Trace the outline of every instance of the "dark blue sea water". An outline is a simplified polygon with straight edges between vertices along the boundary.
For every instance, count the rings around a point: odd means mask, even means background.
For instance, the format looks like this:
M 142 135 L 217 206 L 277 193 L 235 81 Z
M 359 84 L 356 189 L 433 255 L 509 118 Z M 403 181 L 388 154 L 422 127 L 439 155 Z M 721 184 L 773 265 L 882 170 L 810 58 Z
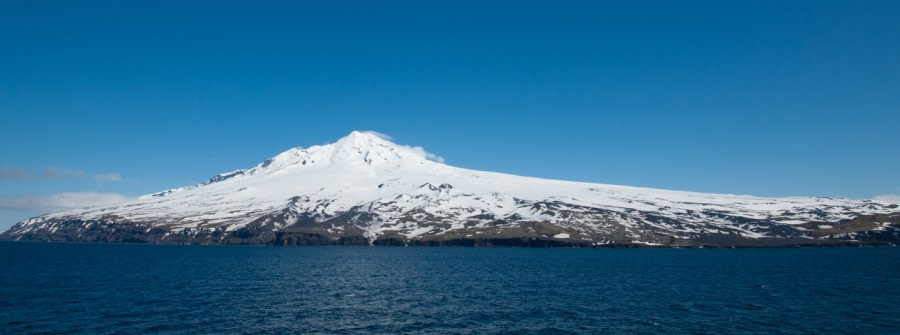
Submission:
M 900 333 L 900 248 L 790 249 L 527 249 L 363 247 L 256 247 L 14 243 L 0 243 L 0 333 L 159 333 L 163 334 L 228 333 L 541 333 L 635 333 L 879 334 Z

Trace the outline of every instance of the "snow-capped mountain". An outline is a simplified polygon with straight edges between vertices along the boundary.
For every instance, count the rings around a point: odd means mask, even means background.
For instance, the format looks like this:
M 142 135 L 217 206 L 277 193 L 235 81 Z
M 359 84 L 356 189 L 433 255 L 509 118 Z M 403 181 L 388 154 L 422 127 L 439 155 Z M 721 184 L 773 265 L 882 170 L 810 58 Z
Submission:
M 692 246 L 699 245 L 807 245 L 869 243 L 895 243 L 900 235 L 900 210 L 897 205 L 875 201 L 808 197 L 775 198 L 686 192 L 542 179 L 464 169 L 442 164 L 421 148 L 395 144 L 374 132 L 354 132 L 332 144 L 290 149 L 250 169 L 221 174 L 202 184 L 164 191 L 116 205 L 49 214 L 22 221 L 1 235 L 0 239 L 17 240 L 259 244 L 510 245 L 551 246 L 642 245 Z

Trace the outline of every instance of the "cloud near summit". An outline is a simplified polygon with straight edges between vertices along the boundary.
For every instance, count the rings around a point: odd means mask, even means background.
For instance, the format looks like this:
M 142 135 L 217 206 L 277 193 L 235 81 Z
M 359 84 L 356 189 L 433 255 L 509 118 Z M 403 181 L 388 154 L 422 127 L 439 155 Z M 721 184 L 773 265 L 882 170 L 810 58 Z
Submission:
M 419 146 L 411 146 L 399 144 L 394 143 L 397 145 L 408 148 L 426 159 L 440 163 L 445 163 L 445 159 L 442 157 L 430 152 L 426 151 L 423 147 Z M 382 133 L 374 131 L 359 131 L 360 133 L 364 133 L 373 135 L 383 140 L 389 141 L 393 141 L 393 137 L 387 134 Z
M 360 133 L 370 134 L 375 136 L 379 138 L 385 140 L 390 141 L 394 140 L 392 139 L 394 138 L 386 134 L 374 131 L 360 131 Z
M 415 146 L 399 145 L 408 148 L 413 151 L 417 154 L 429 160 L 434 161 L 440 163 L 445 163 L 444 158 L 433 153 L 426 151 L 423 147 L 419 146 Z
M 445 162 L 444 158 L 435 154 L 425 151 L 422 147 L 417 146 L 411 148 L 421 153 L 426 159 L 434 161 L 439 163 L 443 163 Z

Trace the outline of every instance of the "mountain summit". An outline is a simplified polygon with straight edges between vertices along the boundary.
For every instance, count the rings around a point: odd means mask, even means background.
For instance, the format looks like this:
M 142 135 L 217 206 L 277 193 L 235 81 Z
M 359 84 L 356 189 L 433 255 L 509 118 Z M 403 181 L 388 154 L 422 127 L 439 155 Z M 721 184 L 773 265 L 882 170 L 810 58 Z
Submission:
M 686 192 L 542 179 L 463 169 L 443 164 L 442 160 L 419 147 L 398 145 L 379 133 L 355 131 L 334 143 L 306 148 L 292 148 L 249 169 L 220 174 L 204 183 L 160 192 L 121 204 L 44 215 L 20 222 L 1 235 L 0 239 L 14 240 L 234 244 L 319 245 L 331 244 L 570 246 L 762 246 L 896 243 L 900 234 L 900 211 L 897 206 L 876 201 L 807 197 L 771 198 Z
M 416 162 L 427 160 L 427 155 L 422 149 L 398 145 L 389 141 L 382 135 L 371 132 L 354 131 L 347 136 L 332 144 L 321 146 L 313 146 L 308 149 L 300 148 L 293 148 L 267 161 L 282 163 L 276 166 L 280 168 L 292 165 L 314 166 L 318 167 L 348 164 L 385 165 L 402 162 Z
M 239 170 L 235 172 L 219 175 L 224 176 L 236 173 L 243 174 L 275 173 L 282 171 L 295 171 L 295 172 L 324 169 L 345 168 L 349 169 L 358 168 L 372 169 L 376 167 L 387 168 L 394 168 L 412 165 L 425 165 L 429 157 L 423 149 L 399 145 L 389 141 L 385 136 L 372 132 L 354 131 L 347 136 L 332 144 L 303 148 L 299 147 L 290 149 L 264 162 L 249 170 Z

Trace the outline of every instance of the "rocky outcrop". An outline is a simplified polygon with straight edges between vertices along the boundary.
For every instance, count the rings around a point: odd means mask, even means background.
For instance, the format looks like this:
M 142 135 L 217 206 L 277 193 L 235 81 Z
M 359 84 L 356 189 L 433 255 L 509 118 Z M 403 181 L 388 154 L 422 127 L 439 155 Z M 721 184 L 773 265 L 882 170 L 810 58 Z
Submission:
M 150 223 L 119 222 L 72 219 L 44 223 L 44 227 L 20 233 L 14 228 L 0 235 L 0 240 L 58 242 L 92 242 L 117 243 L 264 245 L 293 246 L 368 246 L 420 246 L 499 247 L 731 247 L 820 247 L 896 245 L 900 242 L 900 214 L 881 214 L 877 215 L 863 215 L 853 219 L 834 222 L 812 222 L 800 225 L 801 229 L 779 228 L 777 237 L 751 238 L 732 232 L 701 233 L 676 236 L 670 232 L 642 228 L 640 237 L 629 235 L 623 226 L 600 234 L 586 236 L 571 229 L 545 222 L 512 222 L 499 220 L 485 228 L 474 228 L 449 234 L 408 237 L 398 234 L 386 234 L 374 239 L 366 238 L 364 229 L 352 228 L 355 220 L 336 219 L 319 222 L 307 220 L 277 230 L 280 225 L 272 222 L 272 217 L 263 218 L 231 232 L 221 228 L 184 229 L 175 231 Z M 323 225 L 331 226 L 337 223 L 345 224 L 348 228 L 336 234 L 332 230 L 324 229 Z M 422 222 L 421 227 L 435 223 Z

